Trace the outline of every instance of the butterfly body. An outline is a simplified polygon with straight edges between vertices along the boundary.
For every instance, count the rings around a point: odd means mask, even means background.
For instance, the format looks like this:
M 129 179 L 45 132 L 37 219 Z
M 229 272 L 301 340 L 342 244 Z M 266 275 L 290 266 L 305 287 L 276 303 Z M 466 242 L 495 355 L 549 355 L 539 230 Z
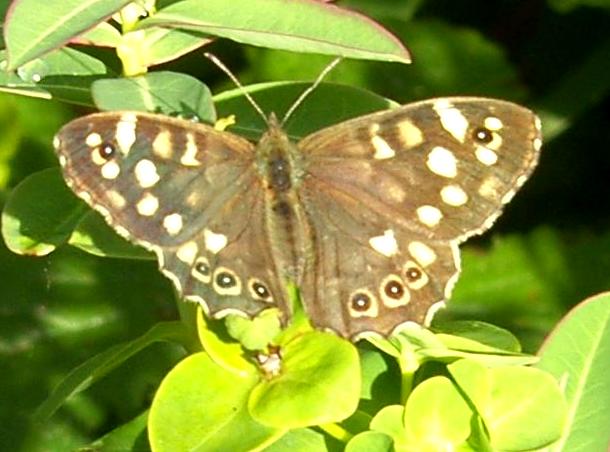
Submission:
M 290 282 L 298 284 L 307 314 L 315 325 L 353 339 L 370 332 L 386 335 L 406 321 L 425 323 L 440 304 L 448 298 L 459 272 L 459 243 L 489 228 L 503 207 L 525 181 L 536 164 L 541 143 L 539 121 L 529 110 L 508 102 L 491 99 L 459 97 L 428 100 L 350 120 L 292 142 L 272 116 L 267 130 L 256 145 L 238 136 L 203 125 L 158 115 L 132 112 L 99 113 L 72 121 L 59 132 L 55 143 L 66 180 L 78 196 L 100 211 L 117 232 L 157 253 L 161 270 L 171 279 L 185 298 L 202 303 L 210 314 L 220 316 L 232 313 L 255 315 L 266 308 L 278 308 L 285 321 L 291 317 L 286 286 Z

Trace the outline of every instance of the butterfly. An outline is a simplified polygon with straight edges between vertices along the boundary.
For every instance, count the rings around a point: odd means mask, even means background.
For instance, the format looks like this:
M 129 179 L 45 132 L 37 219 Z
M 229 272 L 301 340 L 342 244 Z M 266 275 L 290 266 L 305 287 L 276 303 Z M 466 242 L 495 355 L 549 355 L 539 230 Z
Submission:
M 316 132 L 293 143 L 272 115 L 267 130 L 257 143 L 207 125 L 157 114 L 125 111 L 92 114 L 67 123 L 53 141 L 67 183 L 78 196 L 100 212 L 117 233 L 157 254 L 160 270 L 170 279 L 184 298 L 200 303 L 209 315 L 219 317 L 235 313 L 253 317 L 265 309 L 278 308 L 284 323 L 292 317 L 288 288 L 291 282 L 299 287 L 304 308 L 314 326 L 354 340 L 370 333 L 389 335 L 404 322 L 429 323 L 435 311 L 449 298 L 460 271 L 459 243 L 488 229 L 536 166 L 542 142 L 540 120 L 528 109 L 506 101 L 473 97 L 448 97 L 421 101 L 352 119 Z

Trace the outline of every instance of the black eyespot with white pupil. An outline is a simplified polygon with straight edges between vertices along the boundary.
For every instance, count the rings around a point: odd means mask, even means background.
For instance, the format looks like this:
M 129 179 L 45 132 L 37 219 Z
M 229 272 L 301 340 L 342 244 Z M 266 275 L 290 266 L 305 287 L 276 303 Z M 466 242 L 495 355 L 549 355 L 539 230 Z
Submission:
M 263 284 L 259 282 L 253 282 L 252 285 L 252 289 L 255 294 L 260 298 L 263 299 L 267 299 L 270 297 L 270 293 L 266 286 Z
M 493 133 L 488 129 L 484 127 L 479 127 L 474 130 L 473 135 L 473 139 L 478 142 L 485 144 L 486 144 L 490 143 L 493 139 Z
M 415 267 L 411 267 L 406 269 L 405 275 L 408 281 L 411 282 L 415 282 L 421 278 L 422 276 L 422 271 Z
M 208 264 L 204 262 L 197 262 L 195 266 L 195 270 L 199 273 L 204 276 L 208 276 L 210 273 L 210 268 Z
M 109 143 L 102 143 L 98 151 L 100 155 L 103 159 L 108 160 L 112 158 L 115 155 L 116 151 L 115 147 Z
M 218 287 L 226 289 L 234 287 L 236 284 L 236 280 L 234 276 L 227 272 L 219 272 L 216 276 L 216 283 Z
M 403 285 L 397 281 L 390 281 L 386 283 L 384 289 L 384 293 L 389 297 L 398 300 L 402 298 L 405 292 Z
M 351 301 L 351 306 L 354 311 L 364 312 L 368 310 L 371 306 L 371 300 L 370 296 L 364 293 L 357 293 L 352 296 Z

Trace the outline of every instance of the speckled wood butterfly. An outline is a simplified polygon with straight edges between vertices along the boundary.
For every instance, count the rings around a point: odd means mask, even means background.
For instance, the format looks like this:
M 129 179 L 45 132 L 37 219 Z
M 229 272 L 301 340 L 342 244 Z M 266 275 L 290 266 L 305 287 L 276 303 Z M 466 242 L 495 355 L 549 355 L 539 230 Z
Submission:
M 278 307 L 285 321 L 292 317 L 287 287 L 289 281 L 299 285 L 304 306 L 313 324 L 354 340 L 369 331 L 386 335 L 403 322 L 426 323 L 450 293 L 460 271 L 459 243 L 488 229 L 536 165 L 541 145 L 540 122 L 532 112 L 512 103 L 487 98 L 455 97 L 422 101 L 353 119 L 309 135 L 297 143 L 292 143 L 272 115 L 268 129 L 257 144 L 206 125 L 160 115 L 126 111 L 93 114 L 73 121 L 61 129 L 54 142 L 67 183 L 76 194 L 101 213 L 119 234 L 155 252 L 162 272 L 172 280 L 184 298 L 201 303 L 210 315 L 218 317 L 231 313 L 254 315 L 268 308 Z

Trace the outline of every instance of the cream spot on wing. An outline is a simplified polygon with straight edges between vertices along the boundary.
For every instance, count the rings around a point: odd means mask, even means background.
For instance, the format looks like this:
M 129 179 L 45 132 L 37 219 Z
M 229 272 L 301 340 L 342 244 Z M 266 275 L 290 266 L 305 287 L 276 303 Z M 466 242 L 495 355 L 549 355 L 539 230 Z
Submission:
M 204 229 L 204 240 L 206 249 L 215 254 L 222 250 L 226 245 L 228 240 L 227 236 L 219 233 L 215 233 L 209 229 Z
M 528 176 L 526 175 L 520 175 L 516 180 L 515 184 L 517 188 L 521 187 L 526 181 L 528 178 Z
M 103 178 L 111 180 L 117 178 L 120 173 L 120 168 L 118 164 L 116 162 L 112 161 L 107 161 L 101 168 L 101 173 Z
M 424 140 L 423 136 L 422 131 L 409 120 L 404 119 L 397 124 L 398 132 L 401 140 L 404 145 L 408 147 L 413 147 L 421 144 Z
M 488 199 L 492 200 L 497 198 L 499 194 L 499 191 L 502 185 L 502 183 L 497 177 L 493 176 L 488 176 L 482 183 L 478 191 L 480 195 Z
M 169 130 L 163 130 L 158 133 L 154 140 L 152 145 L 153 149 L 153 153 L 158 156 L 165 159 L 170 159 L 173 153 L 172 143 L 171 138 L 171 134 Z
M 175 235 L 179 233 L 182 229 L 183 225 L 183 220 L 180 214 L 175 213 L 166 216 L 163 220 L 163 225 L 167 232 L 171 235 Z
M 136 128 L 137 118 L 135 114 L 131 113 L 124 113 L 117 124 L 115 135 L 115 139 L 121 152 L 126 155 L 130 152 L 131 147 L 136 140 Z
M 416 211 L 420 222 L 429 227 L 434 227 L 438 225 L 443 216 L 442 212 L 437 208 L 433 206 L 428 205 L 424 205 L 419 207 Z
M 136 178 L 139 184 L 143 188 L 148 188 L 154 186 L 158 182 L 160 178 L 157 172 L 157 169 L 155 165 L 152 161 L 145 159 L 141 159 L 136 165 L 134 170 Z
M 53 145 L 54 149 L 59 150 L 59 149 L 61 145 L 61 141 L 58 135 L 55 135 L 53 139 Z
M 145 216 L 150 216 L 154 215 L 157 211 L 159 206 L 158 198 L 153 195 L 147 192 L 138 202 L 136 205 L 136 208 L 139 214 Z
M 202 163 L 196 159 L 198 149 L 195 142 L 194 135 L 191 133 L 186 133 L 186 147 L 185 151 L 180 160 L 181 163 L 186 166 L 198 166 Z
M 468 200 L 468 196 L 464 190 L 458 185 L 448 185 L 443 187 L 440 192 L 442 200 L 447 204 L 451 206 L 457 207 L 466 204 Z
M 498 159 L 498 155 L 492 150 L 486 147 L 481 146 L 477 146 L 476 149 L 475 154 L 478 160 L 482 163 L 487 166 L 491 166 L 495 164 Z
M 510 190 L 503 196 L 501 200 L 502 204 L 505 204 L 509 202 L 513 198 L 516 193 L 516 190 Z
M 202 199 L 202 195 L 201 193 L 197 191 L 192 191 L 187 197 L 185 201 L 185 202 L 188 206 L 192 207 Z
M 503 124 L 501 120 L 499 118 L 495 117 L 486 117 L 484 121 L 484 127 L 492 131 L 497 131 L 503 128 Z
M 439 117 L 442 127 L 448 132 L 457 140 L 462 143 L 464 143 L 469 124 L 463 114 L 448 101 L 442 98 L 434 103 L 433 108 Z
M 377 135 L 376 135 L 371 138 L 371 142 L 375 150 L 374 158 L 379 160 L 383 159 L 387 159 L 391 158 L 395 156 L 395 152 L 384 139 Z
M 125 207 L 126 203 L 126 201 L 124 197 L 119 193 L 115 190 L 109 190 L 106 192 L 106 196 L 111 203 L 115 208 L 121 209 Z
M 100 152 L 100 148 L 96 148 L 91 151 L 90 156 L 93 163 L 98 166 L 101 166 L 108 162 L 108 159 L 107 159 L 103 157 L 102 156 Z
M 414 241 L 408 244 L 408 250 L 411 255 L 422 267 L 426 267 L 430 265 L 436 261 L 437 257 L 436 253 L 428 246 L 421 242 L 417 241 Z
M 369 239 L 369 243 L 372 248 L 379 253 L 387 257 L 390 257 L 394 255 L 398 252 L 398 245 L 396 239 L 395 239 L 393 230 L 389 229 L 385 231 L 383 235 L 373 237 Z
M 180 246 L 176 252 L 176 257 L 181 261 L 191 266 L 194 262 L 198 252 L 198 247 L 196 243 L 192 241 L 190 241 Z
M 428 158 L 426 164 L 431 171 L 438 175 L 449 178 L 454 178 L 457 174 L 457 160 L 453 153 L 449 149 L 438 146 L 432 149 L 428 155 Z
M 395 152 L 384 139 L 377 134 L 380 128 L 379 124 L 374 124 L 370 127 L 371 143 L 375 149 L 374 158 L 379 160 L 391 158 L 395 156 Z
M 66 165 L 67 161 L 66 157 L 64 155 L 60 155 L 58 159 L 59 159 L 59 163 L 61 167 L 64 167 Z
M 84 200 L 86 203 L 91 204 L 92 202 L 92 198 L 90 194 L 88 192 L 84 191 L 81 191 L 77 193 L 77 196 Z
M 491 149 L 496 151 L 499 150 L 502 144 L 503 140 L 501 136 L 501 135 L 496 132 L 492 132 L 492 140 L 488 143 L 486 145 L 487 148 Z
M 102 142 L 102 138 L 100 134 L 94 132 L 87 135 L 87 136 L 85 140 L 86 145 L 92 148 L 98 146 L 103 143 Z
M 541 149 L 542 145 L 542 140 L 539 138 L 535 138 L 533 141 L 533 146 L 536 151 L 538 151 Z

